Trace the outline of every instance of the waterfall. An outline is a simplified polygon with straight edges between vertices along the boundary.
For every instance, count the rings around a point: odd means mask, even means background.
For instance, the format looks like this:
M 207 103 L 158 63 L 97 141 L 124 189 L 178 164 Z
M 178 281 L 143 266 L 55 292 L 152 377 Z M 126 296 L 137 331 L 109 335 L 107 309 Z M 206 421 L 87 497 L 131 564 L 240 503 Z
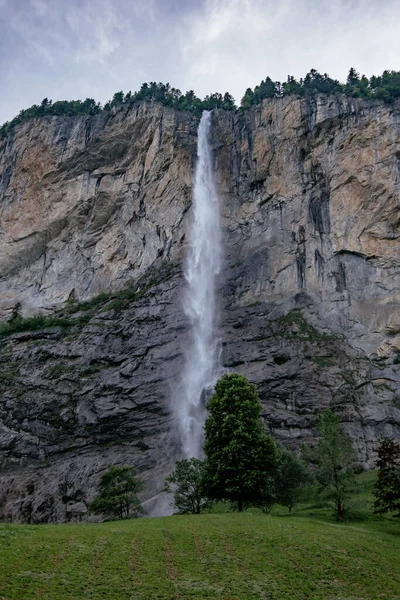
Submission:
M 216 320 L 215 279 L 220 270 L 221 254 L 221 243 L 219 211 L 219 203 L 214 180 L 210 142 L 211 112 L 203 111 L 198 131 L 197 160 L 193 198 L 193 223 L 190 231 L 188 256 L 185 267 L 185 276 L 187 287 L 183 302 L 184 313 L 189 317 L 191 338 L 184 352 L 185 361 L 179 395 L 177 417 L 180 437 L 182 445 L 182 453 L 185 458 L 202 457 L 203 427 L 205 419 L 205 398 L 212 388 L 218 376 L 219 366 L 218 349 L 219 345 L 215 330 Z

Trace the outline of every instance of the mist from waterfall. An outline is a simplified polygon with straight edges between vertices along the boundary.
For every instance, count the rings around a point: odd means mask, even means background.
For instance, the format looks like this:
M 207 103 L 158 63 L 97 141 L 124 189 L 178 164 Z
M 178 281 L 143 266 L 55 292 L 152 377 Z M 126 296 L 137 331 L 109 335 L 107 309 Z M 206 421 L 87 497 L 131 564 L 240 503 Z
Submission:
M 219 202 L 214 179 L 210 141 L 211 112 L 203 111 L 198 131 L 197 160 L 193 198 L 193 222 L 189 235 L 189 250 L 185 268 L 185 278 L 187 282 L 187 289 L 183 302 L 184 311 L 190 321 L 190 340 L 184 352 L 185 362 L 181 383 L 179 397 L 175 399 L 178 403 L 177 419 L 184 458 L 202 457 L 203 429 L 206 414 L 205 405 L 205 398 L 212 388 L 219 374 L 219 345 L 216 333 L 216 318 L 215 279 L 220 270 L 221 256 L 221 240 L 219 210 Z

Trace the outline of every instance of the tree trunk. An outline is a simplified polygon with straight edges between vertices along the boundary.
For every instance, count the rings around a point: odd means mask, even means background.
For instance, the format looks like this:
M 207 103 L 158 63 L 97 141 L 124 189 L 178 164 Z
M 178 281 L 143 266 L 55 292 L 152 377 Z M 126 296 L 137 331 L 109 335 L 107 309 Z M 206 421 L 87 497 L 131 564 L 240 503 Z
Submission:
M 240 498 L 239 497 L 237 505 L 238 509 L 238 512 L 242 512 L 243 510 L 243 500 L 244 499 Z
M 344 519 L 344 508 L 342 503 L 340 502 L 338 502 L 337 507 L 337 518 L 339 521 L 343 521 Z

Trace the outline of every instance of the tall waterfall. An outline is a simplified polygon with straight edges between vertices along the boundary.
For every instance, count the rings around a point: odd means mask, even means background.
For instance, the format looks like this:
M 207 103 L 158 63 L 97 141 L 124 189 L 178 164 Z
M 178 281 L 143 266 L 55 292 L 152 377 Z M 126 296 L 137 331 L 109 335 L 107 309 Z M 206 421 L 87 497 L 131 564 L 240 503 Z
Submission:
M 213 173 L 210 142 L 211 112 L 204 111 L 198 128 L 197 164 L 196 169 L 193 202 L 193 222 L 190 233 L 188 257 L 185 268 L 185 276 L 187 283 L 187 290 L 184 300 L 184 310 L 191 323 L 191 339 L 185 350 L 185 364 L 182 376 L 178 412 L 178 422 L 183 454 L 185 458 L 202 456 L 203 430 L 205 415 L 205 395 L 213 386 L 217 378 L 219 361 L 218 352 L 218 341 L 215 330 L 216 313 L 215 288 L 215 279 L 220 269 L 221 251 L 219 204 Z

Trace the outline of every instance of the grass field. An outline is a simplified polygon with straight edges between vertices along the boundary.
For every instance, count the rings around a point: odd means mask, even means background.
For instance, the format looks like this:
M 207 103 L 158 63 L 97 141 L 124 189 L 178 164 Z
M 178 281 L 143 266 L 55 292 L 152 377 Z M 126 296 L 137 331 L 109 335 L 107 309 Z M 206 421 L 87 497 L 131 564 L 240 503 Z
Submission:
M 146 519 L 98 524 L 25 526 L 0 524 L 0 600 L 40 599 L 44 600 L 101 599 L 110 600 L 205 599 L 236 600 L 326 599 L 355 600 L 400 599 L 400 523 L 393 518 L 381 519 L 373 518 L 369 512 L 357 512 L 352 520 L 342 524 L 335 523 L 326 510 L 305 505 L 290 516 L 280 508 L 271 517 L 251 511 L 242 514 L 228 513 Z M 367 475 L 365 489 L 360 498 L 368 494 L 369 481 Z

